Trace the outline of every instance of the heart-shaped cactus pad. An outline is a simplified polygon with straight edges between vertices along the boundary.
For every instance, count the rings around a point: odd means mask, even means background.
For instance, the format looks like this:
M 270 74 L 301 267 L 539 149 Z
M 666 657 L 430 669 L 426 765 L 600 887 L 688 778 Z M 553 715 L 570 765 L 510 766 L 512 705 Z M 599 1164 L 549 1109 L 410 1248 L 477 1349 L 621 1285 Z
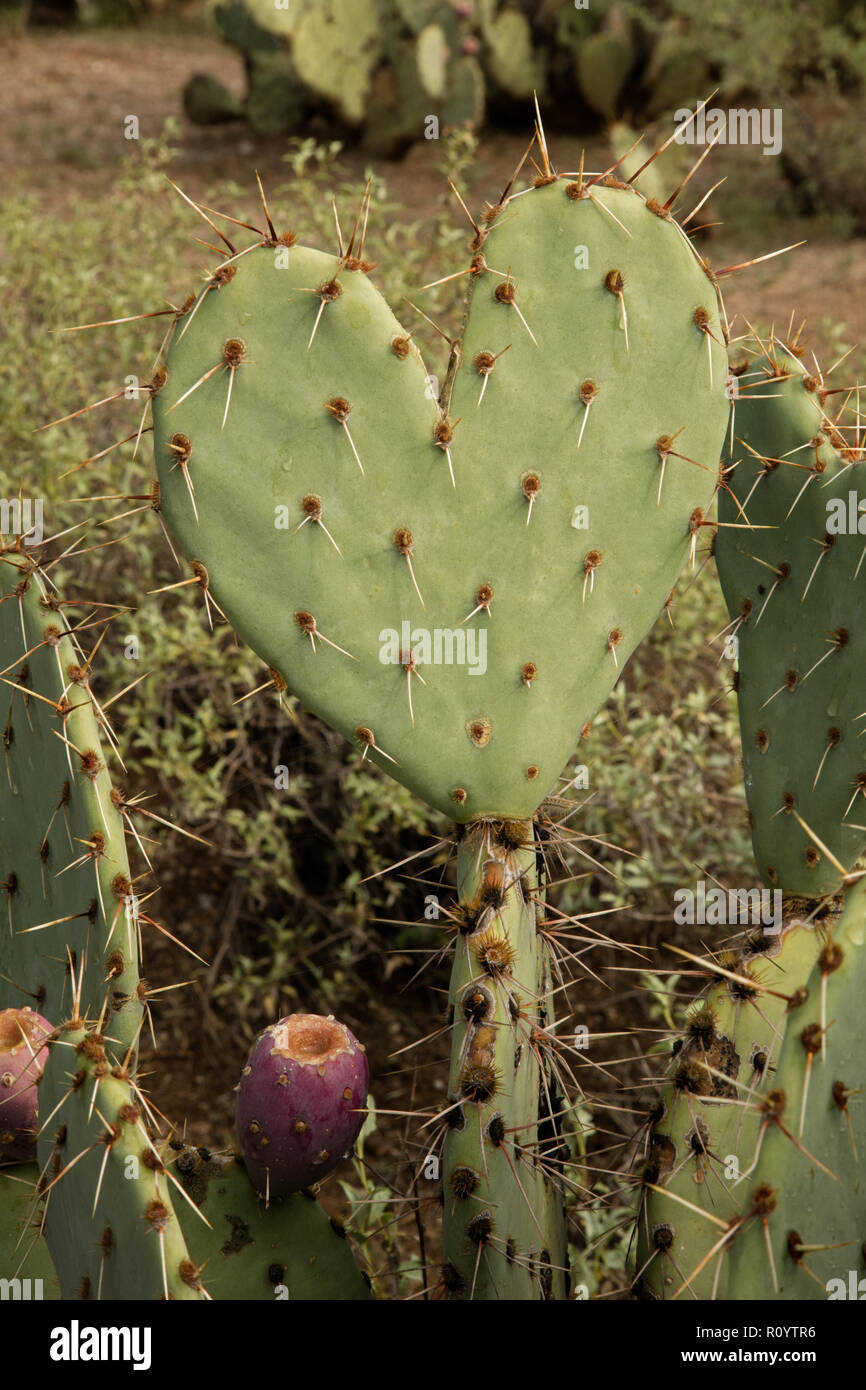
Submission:
M 724 342 L 716 283 L 669 212 L 614 178 L 590 182 L 552 175 L 490 207 L 472 245 L 465 319 L 438 399 L 416 346 L 369 278 L 370 265 L 347 253 L 336 257 L 273 234 L 222 264 L 176 327 L 153 415 L 162 515 L 197 575 L 238 633 L 302 702 L 430 804 L 463 822 L 481 816 L 529 817 L 562 774 L 584 726 L 603 704 L 629 655 L 660 614 L 714 495 L 728 412 Z

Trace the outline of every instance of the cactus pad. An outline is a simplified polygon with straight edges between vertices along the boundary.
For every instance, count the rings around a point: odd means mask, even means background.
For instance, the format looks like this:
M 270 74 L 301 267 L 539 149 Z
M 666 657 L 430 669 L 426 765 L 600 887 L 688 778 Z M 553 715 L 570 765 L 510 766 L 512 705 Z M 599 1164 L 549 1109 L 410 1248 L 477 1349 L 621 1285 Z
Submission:
M 756 860 L 765 882 L 811 898 L 836 891 L 866 845 L 866 698 L 862 676 L 866 665 L 866 516 L 857 510 L 865 469 L 842 424 L 834 424 L 837 396 L 825 397 L 822 381 L 807 374 L 797 354 L 774 342 L 760 351 L 737 381 L 732 424 L 734 466 L 728 478 L 732 494 L 721 493 L 716 560 L 740 655 L 737 682 L 746 783 Z
M 176 1202 L 177 1214 L 196 1265 L 204 1268 L 203 1281 L 212 1298 L 233 1300 L 360 1301 L 371 1298 L 369 1286 L 355 1263 L 340 1224 L 331 1222 L 311 1193 L 289 1196 L 266 1206 L 255 1194 L 243 1166 L 235 1159 L 187 1148 L 178 1153 L 175 1166 L 185 1190 L 210 1224 L 205 1226 L 192 1208 L 182 1201 Z
M 638 1269 L 644 1290 L 653 1296 L 740 1300 L 828 1298 L 830 1279 L 847 1279 L 847 1270 L 859 1264 L 862 1239 L 862 1167 L 866 1138 L 861 1094 L 866 1037 L 860 1003 L 866 927 L 866 881 L 850 889 L 841 911 L 837 901 L 818 917 L 789 915 L 780 938 L 766 938 L 767 950 L 755 950 L 755 944 L 714 958 L 724 975 L 691 1010 L 671 1067 L 670 1079 L 646 1137 L 638 1218 Z
M 22 556 L 7 554 L 0 566 L 0 663 L 5 787 L 0 802 L 0 886 L 5 892 L 8 924 L 0 932 L 0 1005 L 15 1006 L 28 994 L 38 1011 L 57 1021 L 69 1016 L 73 1000 L 72 969 L 83 1015 L 95 1022 L 103 1013 L 111 1020 L 105 1027 L 121 1054 L 136 1039 L 142 1011 L 138 996 L 138 942 L 126 909 L 132 892 L 124 835 L 125 825 L 106 765 L 111 750 L 91 683 L 93 673 L 74 632 L 74 622 L 42 572 Z
M 239 633 L 304 703 L 428 802 L 463 822 L 479 816 L 530 816 L 557 779 L 583 726 L 604 702 L 626 660 L 660 613 L 713 495 L 727 407 L 716 291 L 672 217 L 630 188 L 550 177 L 494 210 L 476 240 L 466 319 L 439 402 L 433 397 L 419 353 L 374 286 L 355 247 L 339 258 L 272 236 L 217 271 L 171 343 L 167 385 L 155 399 L 155 449 L 165 518 L 198 576 Z

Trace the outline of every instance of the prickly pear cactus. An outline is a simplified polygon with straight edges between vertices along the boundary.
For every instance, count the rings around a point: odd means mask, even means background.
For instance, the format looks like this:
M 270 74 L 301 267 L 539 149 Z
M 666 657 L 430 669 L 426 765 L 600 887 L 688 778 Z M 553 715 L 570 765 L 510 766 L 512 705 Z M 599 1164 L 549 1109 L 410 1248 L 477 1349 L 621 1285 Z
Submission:
M 143 1010 L 138 995 L 139 942 L 125 839 L 128 822 L 123 797 L 112 785 L 107 762 L 115 756 L 110 728 L 92 684 L 93 672 L 73 615 L 80 609 L 61 602 L 52 583 L 31 558 L 10 552 L 0 562 L 0 671 L 2 678 L 4 785 L 0 801 L 0 882 L 6 902 L 7 926 L 0 934 L 0 1006 L 19 1006 L 25 996 L 54 1024 L 69 1016 L 75 990 L 80 997 L 82 1015 L 103 1023 L 120 1055 L 136 1042 Z M 99 637 L 91 626 L 86 634 L 92 649 Z
M 556 174 L 537 117 L 538 176 L 517 193 L 515 179 L 471 228 L 464 313 L 441 390 L 434 388 L 413 338 L 374 287 L 365 250 L 371 203 L 366 195 L 350 241 L 329 255 L 276 231 L 262 193 L 264 226 L 242 251 L 230 244 L 199 295 L 176 312 L 167 359 L 151 395 L 159 506 L 212 617 L 220 613 L 266 663 L 275 687 L 289 690 L 379 766 L 458 823 L 458 879 L 448 1025 L 453 1035 L 449 1091 L 434 1145 L 442 1148 L 445 1259 L 440 1285 L 453 1299 L 563 1298 L 568 1289 L 563 1170 L 570 1160 L 555 1034 L 553 960 L 545 929 L 543 857 L 533 818 L 634 649 L 658 616 L 695 545 L 719 484 L 717 463 L 726 426 L 724 323 L 717 283 L 665 203 L 615 177 Z M 172 1183 L 174 1164 L 100 1012 L 82 1029 L 83 1000 L 76 994 L 42 1081 L 40 1159 L 45 1168 L 46 1229 L 64 1290 L 98 1285 L 126 1297 L 210 1297 L 198 1249 L 235 1277 L 216 1195 L 232 1202 L 241 1175 L 261 1195 L 256 1147 L 248 1149 L 249 1174 L 234 1166 L 203 1174 L 181 1154 L 190 1180 L 202 1178 L 215 1245 L 198 1236 L 189 1183 Z M 257 1241 L 285 1253 L 291 1213 L 300 1211 L 292 1175 Z M 104 1187 L 116 1222 L 102 1263 L 96 1222 Z M 271 1297 L 276 1286 L 256 1251 L 245 1287 Z M 155 1238 L 135 1266 L 126 1236 L 145 1222 Z M 275 1134 L 250 1108 L 241 1083 L 243 1135 Z M 128 1195 L 117 1179 L 134 1160 L 140 1168 Z M 358 1291 L 348 1266 L 333 1277 Z
M 207 599 L 267 663 L 273 678 L 423 799 L 469 827 L 459 863 L 458 932 L 450 999 L 454 1017 L 451 1124 L 444 1145 L 445 1286 L 454 1297 L 563 1297 L 567 1281 L 557 1129 L 548 952 L 534 925 L 543 902 L 531 818 L 633 650 L 658 615 L 695 541 L 716 489 L 718 455 L 728 414 L 717 287 L 669 212 L 619 180 L 555 175 L 539 128 L 543 173 L 519 195 L 508 189 L 473 228 L 464 319 L 438 399 L 413 340 L 372 285 L 364 250 L 369 205 L 363 205 L 352 241 L 335 256 L 300 245 L 267 220 L 257 245 L 227 257 L 173 333 L 165 387 L 154 400 L 155 455 L 163 514 Z M 485 899 L 484 855 L 499 867 L 499 896 Z M 516 842 L 496 838 L 517 821 Z M 465 1011 L 477 983 L 480 1003 Z
M 755 852 L 763 879 L 785 894 L 784 926 L 780 934 L 756 931 L 737 948 L 705 959 L 711 988 L 690 1010 L 674 1053 L 660 1104 L 650 1118 L 640 1175 L 637 1284 L 652 1296 L 736 1299 L 833 1297 L 833 1279 L 847 1290 L 847 1270 L 861 1258 L 863 1111 L 857 1107 L 866 1048 L 859 997 L 866 929 L 866 875 L 857 862 L 866 840 L 858 805 L 866 785 L 857 737 L 863 702 L 862 566 L 864 546 L 856 503 L 860 469 L 859 422 L 832 405 L 835 391 L 804 371 L 799 348 L 756 339 L 747 345 L 751 360 L 734 375 L 727 469 L 715 555 L 732 623 L 746 784 Z
M 714 493 L 717 456 L 727 416 L 722 339 L 714 288 L 672 218 L 629 187 L 551 177 L 493 207 L 474 244 L 465 322 L 439 402 L 432 398 L 419 352 L 371 282 L 356 248 L 337 257 L 265 234 L 261 244 L 219 269 L 174 337 L 167 363 L 168 382 L 155 401 L 155 452 L 164 516 L 199 579 L 239 633 L 307 705 L 433 806 L 464 822 L 483 816 L 529 817 L 560 774 L 581 729 L 604 701 L 630 654 L 660 613 Z M 588 268 L 575 268 L 575 246 L 587 248 Z M 274 372 L 286 387 L 273 393 Z
M 858 510 L 865 470 L 842 408 L 845 398 L 803 367 L 801 353 L 777 341 L 750 344 L 750 362 L 734 381 L 736 391 L 727 446 L 732 466 L 720 498 L 716 561 L 738 649 L 737 688 L 746 783 L 756 861 L 765 882 L 813 899 L 839 890 L 843 877 L 866 847 L 866 747 L 864 743 L 864 671 L 866 667 L 866 517 Z
M 862 1157 L 866 1143 L 866 1127 L 857 1097 L 862 1088 L 866 1035 L 859 1003 L 866 936 L 866 880 L 849 889 L 842 909 L 837 901 L 814 913 L 790 914 L 780 935 L 753 938 L 741 949 L 709 957 L 706 973 L 716 981 L 691 1009 L 675 1048 L 668 1083 L 645 1138 L 638 1213 L 637 1286 L 649 1297 L 742 1300 L 827 1298 L 831 1284 L 859 1263 L 862 1238 Z

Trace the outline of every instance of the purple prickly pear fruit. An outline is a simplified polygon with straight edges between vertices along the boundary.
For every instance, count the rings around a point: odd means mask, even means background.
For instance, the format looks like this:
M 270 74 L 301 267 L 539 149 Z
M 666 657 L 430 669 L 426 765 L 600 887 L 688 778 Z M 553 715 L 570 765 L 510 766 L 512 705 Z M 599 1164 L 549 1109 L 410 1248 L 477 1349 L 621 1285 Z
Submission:
M 364 1123 L 369 1074 L 364 1048 L 344 1025 L 332 1017 L 293 1013 L 264 1030 L 253 1045 L 237 1088 L 236 1127 L 240 1150 L 253 1185 L 261 1195 L 276 1199 L 309 1186 L 331 1173 L 354 1142 Z
M 48 1051 L 45 1040 L 54 1030 L 49 1022 L 26 1006 L 20 1009 L 10 1008 L 0 1011 L 0 1161 L 25 1161 L 35 1158 L 38 1123 L 37 1083 L 42 1074 Z

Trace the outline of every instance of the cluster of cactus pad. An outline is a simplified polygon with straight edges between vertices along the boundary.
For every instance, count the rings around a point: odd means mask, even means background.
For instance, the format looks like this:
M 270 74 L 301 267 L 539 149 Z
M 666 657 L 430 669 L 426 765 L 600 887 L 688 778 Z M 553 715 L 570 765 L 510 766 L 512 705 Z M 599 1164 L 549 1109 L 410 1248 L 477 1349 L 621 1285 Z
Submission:
M 694 42 L 630 6 L 616 3 L 519 5 L 498 0 L 296 0 L 279 8 L 270 0 L 215 0 L 209 9 L 218 33 L 243 55 L 248 90 L 242 103 L 214 77 L 196 73 L 183 90 L 186 113 L 200 124 L 243 116 L 257 133 L 270 134 L 301 130 L 316 111 L 360 132 L 371 153 L 393 155 L 424 136 L 434 115 L 440 128 L 481 125 L 487 112 L 504 115 L 539 91 L 553 116 L 613 119 L 626 114 L 660 115 L 685 100 L 695 102 L 711 77 L 706 58 Z
M 263 226 L 244 250 L 231 245 L 174 317 L 164 357 L 150 381 L 155 471 L 149 495 L 205 601 L 267 665 L 270 682 L 344 735 L 358 751 L 456 823 L 456 895 L 439 922 L 454 951 L 446 1017 L 451 1049 L 446 1098 L 425 1129 L 441 1167 L 443 1258 L 428 1285 L 452 1300 L 568 1298 L 566 1202 L 575 1152 L 564 1021 L 555 1019 L 561 968 L 547 897 L 545 843 L 552 825 L 544 804 L 629 656 L 666 607 L 679 574 L 709 527 L 736 638 L 749 803 L 761 875 L 786 894 L 784 928 L 702 960 L 711 985 L 688 1015 L 662 1099 L 649 1117 L 637 1215 L 639 1286 L 662 1297 L 676 1280 L 698 1297 L 758 1297 L 754 1243 L 766 1241 L 775 1291 L 809 1297 L 813 1250 L 851 1237 L 857 1181 L 856 1095 L 864 1038 L 855 998 L 866 894 L 856 868 L 866 832 L 850 814 L 865 786 L 857 746 L 863 643 L 855 602 L 866 576 L 855 535 L 827 537 L 826 502 L 849 496 L 860 436 L 835 416 L 824 380 L 805 375 L 795 345 L 749 344 L 750 360 L 727 367 L 728 326 L 716 279 L 666 202 L 638 191 L 639 175 L 557 173 L 537 119 L 537 177 L 518 189 L 518 174 L 470 227 L 464 319 L 438 396 L 413 338 L 372 283 L 364 246 L 368 204 L 336 255 L 305 246 L 274 223 L 262 192 Z M 141 944 L 154 922 L 125 848 L 150 865 L 136 822 L 140 801 L 111 783 L 114 735 L 93 686 L 94 629 L 107 621 L 57 591 L 52 553 L 18 538 L 0 552 L 0 674 L 8 695 L 0 808 L 0 876 L 10 919 L 0 944 L 0 1050 L 17 1103 L 1 1179 L 27 1193 L 0 1231 L 4 1259 L 27 1231 L 22 1271 L 50 1255 L 62 1297 L 165 1298 L 369 1298 L 369 1283 L 312 1190 L 353 1146 L 363 1122 L 369 1077 L 363 1045 L 336 1019 L 292 1014 L 259 1034 L 236 1088 L 237 1151 L 217 1156 L 177 1138 L 150 1106 L 137 1073 L 137 1043 L 149 1011 Z M 836 1181 L 844 1197 L 817 1207 L 804 1193 Z M 425 5 L 399 5 L 404 21 L 421 27 Z

